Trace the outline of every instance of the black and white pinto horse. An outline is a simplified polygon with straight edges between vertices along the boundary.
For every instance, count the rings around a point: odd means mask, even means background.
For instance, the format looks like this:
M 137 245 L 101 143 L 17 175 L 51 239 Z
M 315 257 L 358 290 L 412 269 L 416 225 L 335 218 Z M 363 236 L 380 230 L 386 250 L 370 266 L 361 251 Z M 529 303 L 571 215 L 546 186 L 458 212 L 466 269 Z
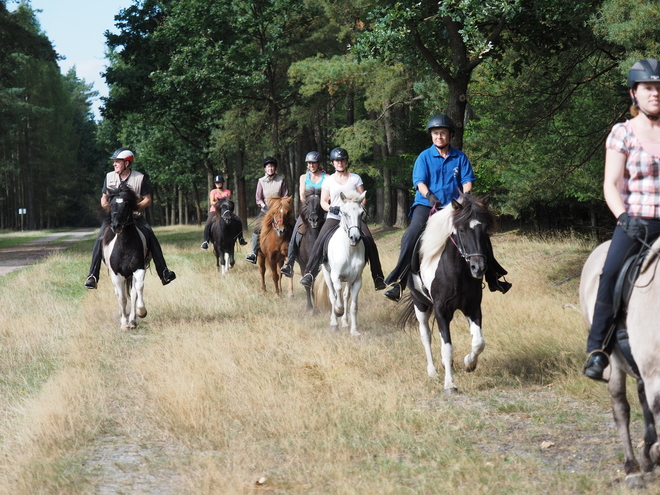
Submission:
M 210 234 L 210 240 L 213 244 L 216 258 L 216 268 L 219 272 L 221 266 L 223 275 L 227 273 L 235 264 L 234 253 L 235 255 L 235 245 L 238 237 L 242 230 L 242 223 L 237 215 L 234 214 L 234 202 L 228 198 L 224 198 L 215 204 L 215 211 L 216 217 L 211 225 Z
M 433 310 L 437 322 L 442 342 L 442 362 L 445 371 L 444 390 L 451 394 L 457 391 L 452 372 L 453 349 L 450 331 L 450 324 L 456 310 L 460 310 L 468 319 L 472 340 L 471 352 L 463 359 L 463 370 L 470 372 L 476 369 L 478 357 L 484 349 L 485 343 L 482 333 L 482 315 L 481 306 L 484 275 L 486 271 L 489 235 L 495 229 L 495 217 L 488 207 L 488 199 L 483 200 L 471 195 L 465 195 L 430 217 L 408 275 L 408 286 L 410 290 L 410 297 L 399 320 L 404 324 L 413 321 L 413 313 L 419 324 L 419 329 L 427 360 L 427 372 L 430 377 L 438 377 L 431 350 L 432 332 L 428 324 Z
M 639 488 L 644 486 L 643 472 L 651 472 L 660 462 L 660 445 L 658 438 L 657 426 L 660 422 L 660 321 L 658 314 L 660 303 L 660 279 L 658 275 L 660 259 L 660 238 L 654 242 L 650 253 L 644 261 L 640 274 L 633 285 L 627 307 L 627 317 L 617 323 L 615 336 L 627 330 L 629 348 L 638 370 L 635 370 L 624 357 L 618 339 L 610 357 L 608 388 L 610 394 L 614 420 L 624 449 L 626 481 L 630 487 Z M 591 326 L 599 281 L 609 245 L 609 241 L 598 246 L 588 258 L 583 268 L 580 285 L 580 298 L 581 310 L 587 327 Z M 637 382 L 638 399 L 642 408 L 644 423 L 644 445 L 641 451 L 642 467 L 635 457 L 629 430 L 630 406 L 626 397 L 626 375 L 633 377 Z
M 137 317 L 144 318 L 147 314 L 143 296 L 146 267 L 150 259 L 145 236 L 137 227 L 134 221 L 133 213 L 137 210 L 138 197 L 124 182 L 118 190 L 108 191 L 110 202 L 109 227 L 105 230 L 102 241 L 103 260 L 109 271 L 118 301 L 122 329 L 127 330 L 137 327 Z
M 325 220 L 325 212 L 321 205 L 320 192 L 313 190 L 307 190 L 305 194 L 305 199 L 302 205 L 300 214 L 302 222 L 303 236 L 300 242 L 297 260 L 303 273 L 307 263 L 311 256 L 313 247 L 317 239 Z M 312 288 L 306 287 L 307 305 L 307 310 L 311 310 L 314 308 L 313 301 L 313 293 Z

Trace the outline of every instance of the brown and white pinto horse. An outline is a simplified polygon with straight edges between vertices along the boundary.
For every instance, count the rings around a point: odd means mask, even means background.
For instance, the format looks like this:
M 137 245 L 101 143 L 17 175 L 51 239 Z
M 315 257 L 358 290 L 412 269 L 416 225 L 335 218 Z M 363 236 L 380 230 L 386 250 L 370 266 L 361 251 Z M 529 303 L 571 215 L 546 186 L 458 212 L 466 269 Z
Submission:
M 266 291 L 265 280 L 266 265 L 270 268 L 276 294 L 280 295 L 280 284 L 282 277 L 281 268 L 287 256 L 289 243 L 292 235 L 294 215 L 292 205 L 292 196 L 284 197 L 274 196 L 267 199 L 268 210 L 262 220 L 259 242 L 258 263 L 260 270 L 262 291 Z M 289 286 L 288 297 L 293 297 L 293 278 L 289 278 Z

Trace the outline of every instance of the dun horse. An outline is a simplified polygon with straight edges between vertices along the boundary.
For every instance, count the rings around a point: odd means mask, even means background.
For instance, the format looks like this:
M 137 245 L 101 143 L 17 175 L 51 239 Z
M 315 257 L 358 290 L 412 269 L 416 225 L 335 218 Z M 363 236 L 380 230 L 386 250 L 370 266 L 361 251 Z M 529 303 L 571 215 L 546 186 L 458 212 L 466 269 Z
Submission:
M 658 317 L 658 301 L 660 301 L 660 280 L 658 276 L 660 244 L 660 238 L 653 244 L 651 253 L 644 262 L 640 275 L 633 284 L 627 308 L 627 317 L 619 320 L 615 329 L 615 344 L 610 358 L 609 377 L 607 388 L 610 394 L 614 420 L 623 446 L 625 459 L 624 468 L 628 485 L 636 488 L 644 486 L 642 471 L 651 472 L 656 464 L 660 464 L 660 444 L 658 440 L 657 426 L 660 422 L 660 321 Z M 592 252 L 584 266 L 580 284 L 580 302 L 583 316 L 587 327 L 591 326 L 599 279 L 603 268 L 608 248 L 609 241 L 600 245 Z M 644 443 L 641 451 L 642 463 L 641 467 L 635 456 L 629 431 L 630 407 L 626 397 L 626 375 L 633 377 L 637 383 L 638 398 L 642 408 L 644 423 Z M 633 369 L 622 353 L 617 335 L 625 336 L 627 330 L 629 348 L 638 370 Z
M 143 296 L 145 270 L 150 258 L 145 237 L 136 226 L 133 219 L 133 214 L 137 209 L 137 195 L 123 183 L 117 191 L 107 191 L 110 198 L 110 223 L 102 238 L 103 259 L 110 272 L 118 302 L 122 329 L 126 330 L 137 326 L 137 317 L 144 318 L 147 314 Z
M 327 258 L 322 267 L 323 273 L 332 307 L 330 325 L 332 331 L 338 331 L 337 317 L 342 317 L 342 327 L 349 327 L 347 309 L 350 314 L 350 333 L 356 336 L 361 334 L 357 331 L 358 296 L 362 283 L 362 273 L 366 263 L 365 248 L 360 228 L 360 222 L 364 211 L 361 203 L 367 192 L 359 193 L 339 194 L 343 202 L 340 215 L 340 224 L 328 241 Z M 346 284 L 342 291 L 342 283 Z
M 320 193 L 312 190 L 307 190 L 300 214 L 302 221 L 303 236 L 300 242 L 299 251 L 297 259 L 303 273 L 306 265 L 311 256 L 313 247 L 325 220 L 325 212 L 321 206 Z M 307 310 L 313 310 L 313 300 L 311 288 L 306 287 L 307 305 Z
M 432 311 L 434 312 L 442 342 L 442 362 L 445 371 L 444 390 L 450 394 L 457 391 L 452 372 L 453 349 L 450 331 L 450 324 L 457 309 L 467 317 L 472 337 L 472 350 L 463 360 L 463 370 L 470 372 L 476 369 L 478 358 L 485 346 L 482 330 L 482 313 L 481 309 L 483 280 L 487 267 L 489 237 L 495 226 L 495 216 L 488 210 L 487 202 L 467 194 L 460 201 L 455 201 L 429 218 L 425 231 L 421 238 L 421 246 L 408 275 L 408 286 L 410 290 L 410 298 L 401 316 L 402 324 L 412 320 L 413 310 L 419 324 L 419 329 L 427 360 L 427 372 L 430 377 L 438 377 L 431 350 L 432 333 L 429 323 Z
M 266 267 L 270 268 L 276 294 L 280 294 L 281 289 L 280 285 L 282 277 L 281 268 L 288 252 L 288 247 L 292 234 L 293 222 L 292 196 L 282 197 L 274 196 L 267 200 L 268 210 L 262 219 L 261 230 L 259 241 L 258 263 L 260 270 L 262 291 L 266 291 L 265 280 Z M 289 286 L 288 297 L 293 297 L 293 278 L 289 278 Z
M 222 275 L 226 274 L 235 264 L 234 254 L 237 238 L 242 230 L 242 224 L 239 218 L 233 213 L 234 209 L 234 202 L 227 198 L 225 198 L 215 203 L 215 211 L 216 217 L 211 225 L 210 234 L 210 240 L 213 244 L 217 271 L 222 265 Z

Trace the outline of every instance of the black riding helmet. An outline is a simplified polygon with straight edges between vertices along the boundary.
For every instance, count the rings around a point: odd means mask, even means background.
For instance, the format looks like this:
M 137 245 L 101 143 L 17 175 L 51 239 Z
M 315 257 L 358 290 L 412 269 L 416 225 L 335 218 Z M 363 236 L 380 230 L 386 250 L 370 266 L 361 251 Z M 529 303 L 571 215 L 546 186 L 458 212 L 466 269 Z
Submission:
M 344 148 L 338 147 L 332 150 L 329 157 L 331 161 L 334 160 L 348 159 L 349 158 L 348 153 Z
M 649 58 L 636 62 L 630 70 L 628 76 L 627 84 L 631 91 L 635 90 L 638 83 L 647 82 L 660 82 L 660 64 L 658 60 Z M 650 114 L 639 107 L 636 98 L 632 97 L 632 104 L 636 107 L 650 119 L 653 120 L 660 118 L 660 114 Z
M 263 167 L 270 163 L 274 164 L 276 168 L 278 166 L 278 162 L 277 159 L 271 156 L 268 156 L 264 158 L 263 163 Z
M 434 128 L 448 128 L 453 134 L 455 131 L 455 124 L 451 118 L 444 114 L 439 114 L 434 116 L 428 121 L 427 126 L 427 132 Z
M 217 183 L 224 183 L 224 177 L 221 175 L 216 175 L 214 179 L 214 182 Z

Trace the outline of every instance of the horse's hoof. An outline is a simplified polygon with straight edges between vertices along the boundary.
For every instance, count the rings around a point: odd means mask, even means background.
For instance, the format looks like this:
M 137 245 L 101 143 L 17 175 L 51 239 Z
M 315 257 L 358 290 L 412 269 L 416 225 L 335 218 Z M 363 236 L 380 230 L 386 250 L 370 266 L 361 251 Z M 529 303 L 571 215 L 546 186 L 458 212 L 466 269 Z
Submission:
M 465 362 L 463 365 L 463 370 L 468 373 L 476 371 L 477 363 L 475 362 L 468 365 Z
M 137 310 L 137 316 L 141 318 L 145 318 L 147 316 L 147 312 L 146 307 L 138 307 Z
M 355 330 L 356 331 L 351 331 L 351 335 L 354 336 L 360 336 L 361 334 L 361 333 Z
M 294 297 L 293 294 L 287 294 L 287 298 L 292 299 Z
M 137 323 L 135 321 L 131 321 L 130 323 L 129 321 L 129 328 L 131 329 L 135 329 L 137 327 Z
M 331 325 L 330 327 L 330 331 L 333 332 L 338 332 L 339 330 L 337 325 Z
M 343 309 L 339 310 L 337 308 L 334 312 L 335 316 L 338 317 L 338 318 L 343 316 L 344 312 L 344 310 Z
M 127 325 L 122 325 L 121 328 L 122 331 L 126 331 L 130 330 L 130 327 Z
M 455 387 L 451 387 L 444 390 L 445 394 L 450 395 L 454 395 L 458 394 L 458 389 Z
M 641 473 L 637 473 L 635 474 L 627 475 L 625 479 L 627 487 L 634 490 L 644 489 L 646 488 L 646 484 Z

